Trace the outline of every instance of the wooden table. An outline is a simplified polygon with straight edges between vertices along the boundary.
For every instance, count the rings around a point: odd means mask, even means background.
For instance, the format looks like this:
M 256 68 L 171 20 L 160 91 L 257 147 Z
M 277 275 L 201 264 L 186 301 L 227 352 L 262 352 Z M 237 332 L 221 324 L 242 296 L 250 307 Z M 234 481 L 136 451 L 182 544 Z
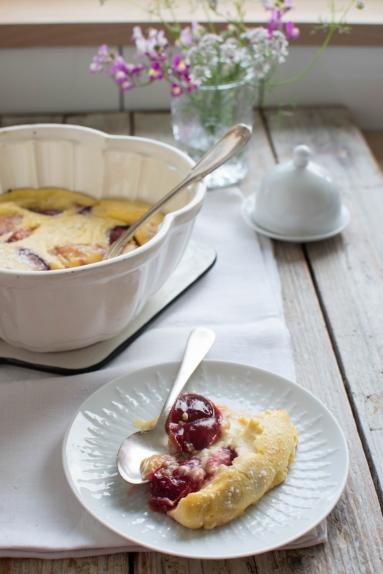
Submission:
M 152 574 L 197 574 L 205 572 L 231 574 L 380 574 L 383 570 L 383 520 L 381 511 L 383 483 L 383 177 L 363 137 L 346 110 L 339 108 L 310 108 L 283 113 L 277 109 L 255 114 L 255 134 L 252 145 L 250 174 L 243 186 L 250 194 L 263 173 L 275 163 L 291 157 L 292 146 L 303 142 L 311 146 L 318 161 L 327 166 L 341 187 L 344 201 L 351 211 L 352 220 L 348 229 L 340 236 L 327 241 L 303 245 L 273 243 L 281 277 L 286 320 L 291 333 L 299 383 L 316 394 L 337 417 L 346 433 L 351 457 L 351 468 L 346 490 L 328 519 L 328 544 L 297 551 L 278 551 L 259 556 L 229 561 L 204 561 L 179 559 L 156 553 L 125 554 L 70 560 L 46 560 L 0 559 L 0 574 L 119 573 Z M 1 117 L 1 126 L 18 123 L 48 121 L 82 124 L 114 133 L 133 133 L 172 142 L 169 117 L 166 113 L 115 113 L 44 117 Z

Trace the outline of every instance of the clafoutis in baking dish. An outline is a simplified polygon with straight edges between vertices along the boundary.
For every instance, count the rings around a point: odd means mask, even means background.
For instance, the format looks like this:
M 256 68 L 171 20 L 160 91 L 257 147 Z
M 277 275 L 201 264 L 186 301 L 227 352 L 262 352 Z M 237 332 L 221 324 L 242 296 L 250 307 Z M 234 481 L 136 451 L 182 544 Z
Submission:
M 103 260 L 110 245 L 150 207 L 147 203 L 120 198 L 96 199 L 86 194 L 59 188 L 19 188 L 0 195 L 0 268 L 42 270 L 61 269 L 89 264 Z M 154 236 L 163 218 L 163 214 L 158 213 L 140 227 L 123 251 L 128 252 L 144 244 Z

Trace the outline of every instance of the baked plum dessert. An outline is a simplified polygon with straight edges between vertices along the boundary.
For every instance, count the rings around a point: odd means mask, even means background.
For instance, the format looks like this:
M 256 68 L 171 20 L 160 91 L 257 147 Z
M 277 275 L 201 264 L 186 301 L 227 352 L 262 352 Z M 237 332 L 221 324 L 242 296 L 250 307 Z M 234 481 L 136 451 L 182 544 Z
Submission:
M 285 409 L 269 410 L 250 416 L 239 413 L 226 406 L 217 406 L 210 400 L 196 393 L 184 393 L 179 396 L 169 415 L 166 427 L 168 437 L 169 455 L 156 455 L 145 460 L 142 466 L 143 475 L 150 481 L 150 506 L 152 510 L 165 513 L 185 527 L 210 529 L 228 522 L 238 517 L 251 505 L 255 504 L 271 489 L 283 482 L 294 459 L 297 440 L 297 433 Z
M 59 188 L 43 188 L 37 189 L 21 188 L 8 191 L 0 196 L 0 268 L 40 270 L 60 269 L 84 265 L 102 260 L 105 256 L 110 245 L 116 241 L 126 229 L 141 217 L 150 206 L 141 202 L 134 202 L 123 199 L 97 199 L 81 193 Z M 124 251 L 130 251 L 145 243 L 155 235 L 163 218 L 163 214 L 156 214 L 138 229 L 132 240 L 127 245 Z

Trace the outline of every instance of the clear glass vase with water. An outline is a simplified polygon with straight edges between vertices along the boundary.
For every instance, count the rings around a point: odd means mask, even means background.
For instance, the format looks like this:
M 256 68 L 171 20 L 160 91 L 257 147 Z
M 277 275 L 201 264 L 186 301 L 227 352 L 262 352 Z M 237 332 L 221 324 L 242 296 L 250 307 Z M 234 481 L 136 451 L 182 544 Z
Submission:
M 247 79 L 242 81 L 218 85 L 209 85 L 201 86 L 191 93 L 187 93 L 172 100 L 171 107 L 173 135 L 179 147 L 197 161 L 230 127 L 237 123 L 242 123 L 251 127 L 253 123 L 253 108 L 256 90 L 254 81 Z M 206 182 L 209 188 L 223 187 L 236 184 L 247 175 L 248 147 L 246 149 L 206 178 Z

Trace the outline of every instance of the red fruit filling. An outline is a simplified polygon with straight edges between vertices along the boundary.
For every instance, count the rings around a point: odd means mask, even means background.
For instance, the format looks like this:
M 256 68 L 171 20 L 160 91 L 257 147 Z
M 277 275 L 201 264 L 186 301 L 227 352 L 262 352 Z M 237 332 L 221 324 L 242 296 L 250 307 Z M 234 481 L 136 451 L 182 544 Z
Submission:
M 83 244 L 65 244 L 56 246 L 50 250 L 50 253 L 58 257 L 65 267 L 83 265 L 101 260 L 105 254 L 105 250 L 103 246 L 96 243 L 91 245 Z
M 180 499 L 193 492 L 200 490 L 205 480 L 210 480 L 221 465 L 230 466 L 237 455 L 236 451 L 230 446 L 223 446 L 211 453 L 207 457 L 202 454 L 201 458 L 194 456 L 186 458 L 184 453 L 199 451 L 207 448 L 217 441 L 221 433 L 222 414 L 212 401 L 200 395 L 193 393 L 186 393 L 179 396 L 171 410 L 166 425 L 170 446 L 180 458 L 165 461 L 162 465 L 149 475 L 151 499 L 150 497 L 150 506 L 152 510 L 165 513 L 176 507 Z
M 8 233 L 14 230 L 15 226 L 19 224 L 22 220 L 22 216 L 18 214 L 13 214 L 15 215 L 6 215 L 0 216 L 0 235 L 3 235 Z
M 169 464 L 165 463 L 156 470 L 150 475 L 151 486 L 150 493 L 151 491 L 150 507 L 155 511 L 166 513 L 177 505 L 180 499 L 192 492 L 198 491 L 201 487 L 205 478 L 206 474 L 198 459 L 193 458 L 180 463 L 174 462 Z
M 35 269 L 40 270 L 50 270 L 50 267 L 46 261 L 37 255 L 37 254 L 30 250 L 25 248 L 20 248 L 18 252 L 21 258 L 25 259 L 31 264 L 32 264 Z
M 26 227 L 18 230 L 11 234 L 11 236 L 7 238 L 7 243 L 10 243 L 18 241 L 24 239 L 32 234 L 32 233 L 36 227 Z
M 35 208 L 29 207 L 28 209 L 33 212 L 49 216 L 56 216 L 61 214 L 62 212 L 62 210 L 56 209 L 51 209 Z
M 180 499 L 186 496 L 190 493 L 200 490 L 206 478 L 210 479 L 217 470 L 220 465 L 231 466 L 233 460 L 238 454 L 230 447 L 223 447 L 210 455 L 204 466 L 201 460 L 196 457 L 188 459 L 176 461 L 166 462 L 153 472 L 149 477 L 151 483 L 150 494 L 151 492 L 150 506 L 152 510 L 166 513 L 177 505 Z
M 93 206 L 76 204 L 76 212 L 79 214 L 89 214 L 92 209 L 92 207 Z
M 178 397 L 169 415 L 167 423 L 167 430 L 169 437 L 170 448 L 178 452 L 191 452 L 207 448 L 213 444 L 220 436 L 222 417 L 221 413 L 217 407 L 208 399 L 200 395 L 193 393 L 185 393 Z
M 206 471 L 209 476 L 213 475 L 221 465 L 231 466 L 233 461 L 237 456 L 236 451 L 231 447 L 222 447 L 213 453 L 209 455 L 206 465 Z
M 124 226 L 123 225 L 121 226 L 116 226 L 109 231 L 109 244 L 112 244 L 119 239 L 123 232 L 129 228 L 128 224 Z

